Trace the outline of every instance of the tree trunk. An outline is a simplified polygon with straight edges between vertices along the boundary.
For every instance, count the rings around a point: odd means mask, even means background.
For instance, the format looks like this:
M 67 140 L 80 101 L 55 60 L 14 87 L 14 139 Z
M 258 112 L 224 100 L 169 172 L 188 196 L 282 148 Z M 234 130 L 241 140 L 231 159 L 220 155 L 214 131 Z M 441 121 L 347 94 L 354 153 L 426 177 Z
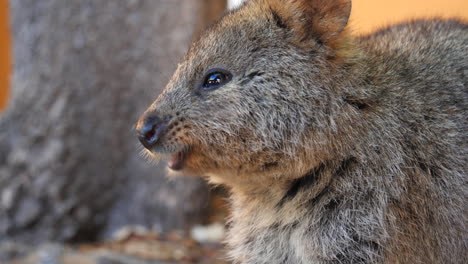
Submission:
M 48 240 L 69 241 L 90 240 L 109 235 L 120 226 L 134 224 L 155 228 L 161 231 L 186 228 L 192 223 L 202 221 L 209 193 L 206 185 L 196 177 L 166 181 L 164 165 L 155 166 L 150 164 L 139 155 L 139 146 L 132 128 L 138 117 L 164 86 L 195 32 L 200 29 L 200 15 L 210 1 L 160 0 L 103 1 L 83 0 L 10 0 L 14 54 L 14 68 L 10 103 L 0 120 L 0 240 L 12 238 L 29 242 Z

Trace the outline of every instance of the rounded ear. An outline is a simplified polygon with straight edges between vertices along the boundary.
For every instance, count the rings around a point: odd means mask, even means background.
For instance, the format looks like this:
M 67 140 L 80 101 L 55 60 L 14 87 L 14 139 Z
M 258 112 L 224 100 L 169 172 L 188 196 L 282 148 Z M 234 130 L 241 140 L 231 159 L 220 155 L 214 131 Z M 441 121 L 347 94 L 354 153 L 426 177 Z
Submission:
M 347 24 L 351 13 L 351 9 L 352 5 L 351 0 L 266 0 L 272 10 L 274 19 L 292 30 L 297 35 L 300 42 L 310 41 L 314 39 L 317 41 L 326 42 L 332 39 L 341 33 Z

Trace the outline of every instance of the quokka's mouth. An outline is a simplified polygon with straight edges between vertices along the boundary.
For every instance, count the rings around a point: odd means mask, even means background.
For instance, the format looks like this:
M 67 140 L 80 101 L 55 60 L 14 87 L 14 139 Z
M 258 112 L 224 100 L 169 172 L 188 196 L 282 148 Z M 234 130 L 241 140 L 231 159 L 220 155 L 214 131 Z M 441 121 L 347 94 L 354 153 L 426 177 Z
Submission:
M 173 154 L 171 154 L 170 158 L 168 161 L 168 166 L 171 170 L 178 171 L 182 170 L 185 164 L 185 161 L 188 155 L 188 150 L 182 150 L 184 151 L 180 151 Z

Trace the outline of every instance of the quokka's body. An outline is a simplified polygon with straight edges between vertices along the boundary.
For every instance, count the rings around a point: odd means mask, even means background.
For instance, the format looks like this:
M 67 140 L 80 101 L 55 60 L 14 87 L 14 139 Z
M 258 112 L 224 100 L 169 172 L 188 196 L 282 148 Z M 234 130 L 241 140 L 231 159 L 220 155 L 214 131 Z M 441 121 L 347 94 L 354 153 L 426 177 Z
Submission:
M 397 25 L 365 37 L 352 37 L 346 27 L 351 7 L 349 0 L 252 0 L 226 16 L 209 30 L 193 45 L 164 92 L 142 117 L 137 126 L 142 143 L 155 155 L 173 155 L 168 165 L 173 169 L 206 176 L 212 182 L 228 186 L 232 193 L 232 216 L 228 242 L 234 263 L 467 263 L 468 257 L 468 25 L 458 21 L 424 20 Z

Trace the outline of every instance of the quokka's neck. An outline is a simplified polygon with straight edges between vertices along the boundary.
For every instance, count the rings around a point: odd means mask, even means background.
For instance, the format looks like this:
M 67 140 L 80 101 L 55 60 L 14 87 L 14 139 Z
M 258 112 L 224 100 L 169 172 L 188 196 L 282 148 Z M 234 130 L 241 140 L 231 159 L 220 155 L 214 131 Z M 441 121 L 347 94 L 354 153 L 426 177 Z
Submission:
M 276 216 L 280 215 L 287 218 L 287 211 L 292 210 L 305 211 L 303 207 L 306 206 L 311 210 L 315 205 L 319 211 L 319 207 L 332 198 L 334 194 L 336 183 L 347 174 L 348 174 L 357 163 L 357 159 L 351 156 L 340 160 L 328 161 L 320 163 L 301 177 L 291 179 L 289 175 L 282 176 L 288 180 L 279 180 L 269 186 L 259 186 L 258 189 L 253 188 L 249 189 L 232 188 L 232 198 L 233 206 L 243 218 L 247 214 L 255 216 L 261 214 L 271 215 L 272 221 L 277 220 L 281 222 L 284 220 L 278 220 Z M 300 217 L 300 214 L 293 217 L 295 218 Z

